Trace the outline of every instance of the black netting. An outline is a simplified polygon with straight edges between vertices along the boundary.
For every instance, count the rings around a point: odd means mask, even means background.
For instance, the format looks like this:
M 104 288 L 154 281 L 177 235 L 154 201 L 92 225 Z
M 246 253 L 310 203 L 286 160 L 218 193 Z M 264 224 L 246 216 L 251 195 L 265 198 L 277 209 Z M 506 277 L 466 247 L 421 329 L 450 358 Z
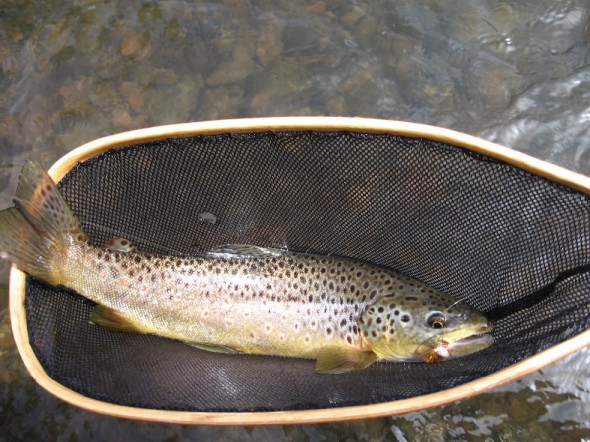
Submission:
M 89 397 L 120 404 L 160 409 L 211 411 L 282 410 L 366 404 L 401 399 L 448 388 L 487 375 L 583 331 L 589 326 L 590 292 L 590 244 L 590 197 L 506 164 L 459 148 L 428 140 L 387 135 L 293 132 L 208 136 L 157 141 L 108 152 L 74 168 L 59 185 L 96 245 L 115 235 L 130 238 L 143 251 L 171 254 L 197 254 L 224 243 L 244 243 L 345 256 L 366 260 L 402 271 L 497 318 L 494 346 L 471 356 L 441 364 L 410 364 L 378 363 L 363 371 L 340 375 L 320 375 L 313 372 L 313 362 L 273 357 L 217 354 L 200 351 L 181 343 L 152 336 L 117 333 L 88 323 L 92 303 L 73 293 L 53 289 L 29 279 L 26 302 L 28 325 L 32 347 L 47 373 L 58 382 Z M 217 223 L 203 222 L 205 211 L 217 216 Z

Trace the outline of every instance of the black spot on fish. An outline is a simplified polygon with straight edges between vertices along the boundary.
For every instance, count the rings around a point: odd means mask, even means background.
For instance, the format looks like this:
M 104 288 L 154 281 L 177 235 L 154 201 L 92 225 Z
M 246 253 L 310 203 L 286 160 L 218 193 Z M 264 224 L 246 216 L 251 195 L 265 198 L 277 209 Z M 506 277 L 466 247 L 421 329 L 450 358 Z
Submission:
M 353 325 L 353 326 L 352 330 L 355 335 L 358 334 L 358 329 L 357 325 Z
M 379 306 L 377 310 L 379 313 L 383 313 L 384 311 L 384 307 L 380 306 Z
M 349 344 L 352 344 L 352 338 L 351 336 L 347 336 L 346 339 Z
M 372 291 L 371 292 L 369 297 L 372 301 L 377 295 L 377 291 L 375 290 L 374 290 Z
M 313 302 L 313 295 L 309 295 L 308 299 L 310 303 Z
M 377 317 L 375 321 L 377 324 L 381 324 L 382 320 L 381 317 Z
M 417 297 L 413 296 L 407 296 L 404 298 L 408 301 L 417 301 L 418 299 Z
M 399 316 L 400 312 L 399 310 L 395 310 L 394 313 L 394 315 Z
M 397 306 L 396 305 L 395 303 L 391 303 L 390 305 L 389 303 L 389 309 L 393 309 Z
M 326 329 L 326 333 L 327 335 L 331 335 L 332 331 L 333 330 L 329 327 L 327 328 Z
M 367 281 L 366 280 L 363 284 L 363 288 L 366 289 L 368 289 L 370 285 L 371 284 Z
M 377 333 L 374 329 L 371 333 L 371 335 L 375 338 L 377 337 Z
M 347 323 L 347 320 L 346 319 L 342 319 L 341 323 L 340 324 L 341 327 L 345 327 Z
M 410 322 L 410 317 L 407 315 L 403 315 L 400 319 L 401 321 L 405 323 Z

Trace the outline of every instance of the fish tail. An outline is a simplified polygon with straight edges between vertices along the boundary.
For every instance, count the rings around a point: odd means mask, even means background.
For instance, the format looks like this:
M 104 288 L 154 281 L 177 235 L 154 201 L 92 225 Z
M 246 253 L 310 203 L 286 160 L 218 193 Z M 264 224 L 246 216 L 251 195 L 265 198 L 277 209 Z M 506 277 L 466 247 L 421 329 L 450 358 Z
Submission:
M 78 221 L 53 181 L 38 163 L 31 161 L 25 164 L 16 191 L 15 206 L 0 212 L 0 257 L 13 263 L 26 273 L 40 278 L 55 286 L 61 283 L 63 268 L 72 247 L 78 242 L 87 240 Z

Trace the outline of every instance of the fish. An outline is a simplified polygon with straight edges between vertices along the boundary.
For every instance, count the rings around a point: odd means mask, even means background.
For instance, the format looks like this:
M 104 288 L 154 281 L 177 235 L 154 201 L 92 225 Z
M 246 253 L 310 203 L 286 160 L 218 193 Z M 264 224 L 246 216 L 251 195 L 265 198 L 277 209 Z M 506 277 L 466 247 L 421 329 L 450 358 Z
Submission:
M 225 244 L 195 256 L 159 255 L 141 252 L 126 238 L 114 237 L 100 247 L 91 241 L 54 182 L 38 163 L 30 161 L 24 165 L 17 188 L 13 206 L 0 212 L 0 257 L 11 262 L 24 272 L 53 286 L 65 287 L 96 303 L 90 317 L 93 323 L 121 332 L 144 333 L 182 341 L 203 350 L 229 354 L 236 353 L 280 356 L 315 360 L 315 370 L 320 373 L 344 373 L 363 369 L 377 362 L 438 362 L 468 355 L 493 345 L 492 324 L 484 314 L 417 280 L 387 268 L 353 259 L 244 244 Z

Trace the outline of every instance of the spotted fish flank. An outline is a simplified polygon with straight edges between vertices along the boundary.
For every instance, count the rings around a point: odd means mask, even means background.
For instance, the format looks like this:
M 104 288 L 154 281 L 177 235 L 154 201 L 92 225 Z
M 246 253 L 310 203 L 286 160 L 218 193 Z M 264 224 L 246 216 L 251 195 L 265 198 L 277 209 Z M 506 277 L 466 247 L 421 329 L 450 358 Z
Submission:
M 241 352 L 317 359 L 316 371 L 338 373 L 364 368 L 379 360 L 400 361 L 421 361 L 442 360 L 471 353 L 491 345 L 491 325 L 481 314 L 414 280 L 387 269 L 348 259 L 297 253 L 249 245 L 225 245 L 193 258 L 162 256 L 140 253 L 124 238 L 112 238 L 103 249 L 90 243 L 53 182 L 36 163 L 27 163 L 17 189 L 18 206 L 0 213 L 0 256 L 10 260 L 27 272 L 52 284 L 65 286 L 98 303 L 92 315 L 94 323 L 121 331 L 153 334 L 181 340 L 204 350 L 225 353 Z

